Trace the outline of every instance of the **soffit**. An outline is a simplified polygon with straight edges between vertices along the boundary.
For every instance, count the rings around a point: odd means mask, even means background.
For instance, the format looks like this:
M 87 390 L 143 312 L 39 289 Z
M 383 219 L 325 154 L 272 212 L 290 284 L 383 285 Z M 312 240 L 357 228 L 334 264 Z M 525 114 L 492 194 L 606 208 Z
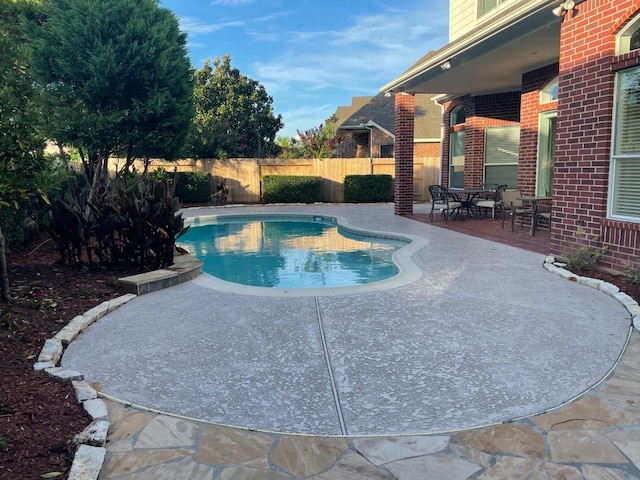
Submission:
M 382 91 L 417 93 L 439 92 L 443 94 L 464 94 L 479 95 L 500 92 L 521 90 L 523 73 L 557 62 L 559 58 L 559 44 L 561 19 L 554 16 L 549 5 L 554 6 L 556 2 L 539 2 L 538 8 L 516 18 L 510 18 L 505 14 L 501 22 L 493 22 L 490 27 L 479 28 L 439 50 L 428 54 L 424 59 L 395 80 L 382 87 Z M 443 71 L 440 65 L 448 60 L 452 68 Z

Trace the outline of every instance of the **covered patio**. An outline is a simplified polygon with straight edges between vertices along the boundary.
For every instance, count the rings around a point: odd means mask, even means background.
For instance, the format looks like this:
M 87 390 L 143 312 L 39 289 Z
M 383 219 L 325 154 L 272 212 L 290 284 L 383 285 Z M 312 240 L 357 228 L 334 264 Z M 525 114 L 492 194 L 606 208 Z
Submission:
M 408 217 L 438 227 L 511 246 L 520 248 L 528 251 L 546 255 L 550 253 L 550 231 L 541 229 L 537 230 L 535 236 L 530 236 L 528 224 L 521 226 L 517 223 L 515 233 L 511 229 L 510 220 L 507 216 L 503 230 L 501 216 L 495 219 L 487 218 L 478 219 L 452 220 L 445 222 L 441 215 L 436 214 L 432 223 L 429 217 L 430 203 L 414 205 L 414 213 Z

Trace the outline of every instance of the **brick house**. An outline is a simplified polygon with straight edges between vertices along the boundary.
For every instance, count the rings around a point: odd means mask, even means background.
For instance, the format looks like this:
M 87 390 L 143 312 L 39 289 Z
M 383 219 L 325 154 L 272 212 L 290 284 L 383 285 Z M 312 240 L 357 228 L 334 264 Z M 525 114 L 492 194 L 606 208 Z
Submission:
M 336 123 L 336 135 L 342 139 L 340 146 L 332 154 L 337 157 L 348 158 L 394 158 L 395 128 L 395 95 L 382 93 L 373 97 L 353 97 L 351 107 L 339 107 L 334 116 Z M 414 156 L 419 157 L 440 157 L 440 139 L 441 107 L 432 101 L 433 95 L 425 95 L 421 94 L 415 96 L 414 140 Z
M 409 215 L 413 212 L 411 177 L 413 120 L 416 94 L 437 91 L 443 93 L 436 98 L 443 108 L 441 172 L 441 183 L 448 186 L 474 188 L 485 182 L 500 182 L 521 190 L 524 195 L 552 195 L 551 254 L 562 255 L 583 246 L 608 247 L 601 266 L 619 272 L 637 265 L 640 257 L 640 127 L 640 30 L 640 0 L 574 0 L 450 0 L 449 44 L 435 52 L 431 52 L 403 74 L 383 87 L 382 92 L 395 92 L 396 148 L 396 215 Z

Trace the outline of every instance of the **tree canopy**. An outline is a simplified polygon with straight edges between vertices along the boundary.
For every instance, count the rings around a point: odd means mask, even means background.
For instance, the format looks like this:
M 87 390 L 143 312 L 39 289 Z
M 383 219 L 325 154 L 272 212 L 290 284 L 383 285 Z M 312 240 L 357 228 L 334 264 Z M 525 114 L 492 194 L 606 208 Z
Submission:
M 231 57 L 226 55 L 221 59 L 216 57 L 212 63 L 208 58 L 200 70 L 195 72 L 194 98 L 195 110 L 194 127 L 189 138 L 190 155 L 198 158 L 251 157 L 260 158 L 277 154 L 280 148 L 275 144 L 276 133 L 283 127 L 281 115 L 275 116 L 272 109 L 273 100 L 259 82 L 247 77 L 231 66 Z
M 43 156 L 44 140 L 41 130 L 42 125 L 39 112 L 34 101 L 35 95 L 24 52 L 24 40 L 18 28 L 20 16 L 31 10 L 31 5 L 27 2 L 17 2 L 9 0 L 0 0 L 0 205 L 17 205 L 17 200 L 34 189 L 34 178 L 48 165 Z
M 24 39 L 18 26 L 23 15 L 33 12 L 33 2 L 18 2 L 10 0 L 0 0 L 0 208 L 17 208 L 22 200 L 33 194 L 37 194 L 39 177 L 48 164 L 43 154 L 44 140 L 41 130 L 41 119 L 34 100 L 35 94 L 24 51 Z M 8 301 L 10 297 L 4 246 L 4 237 L 0 228 L 0 295 L 3 301 Z
M 342 141 L 342 137 L 336 137 L 336 132 L 335 123 L 332 118 L 325 121 L 325 123 L 304 132 L 298 131 L 298 136 L 301 146 L 300 148 L 304 158 L 324 158 L 331 157 L 333 150 L 339 146 Z
M 78 147 L 90 183 L 106 174 L 107 161 L 110 155 L 119 155 L 127 159 L 122 169 L 128 169 L 135 159 L 161 156 L 172 159 L 180 154 L 193 114 L 192 91 L 192 71 L 186 48 L 186 35 L 180 32 L 177 19 L 171 11 L 158 5 L 158 0 L 46 0 L 41 7 L 42 23 L 30 30 L 32 55 L 31 62 L 36 80 L 42 89 L 43 113 L 47 118 L 47 136 L 60 144 Z

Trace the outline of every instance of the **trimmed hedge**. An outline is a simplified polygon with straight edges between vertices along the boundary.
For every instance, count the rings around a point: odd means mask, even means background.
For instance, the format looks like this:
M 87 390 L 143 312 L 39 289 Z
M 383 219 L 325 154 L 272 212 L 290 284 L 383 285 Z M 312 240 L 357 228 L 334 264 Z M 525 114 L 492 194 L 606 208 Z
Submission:
M 177 175 L 175 190 L 175 195 L 181 203 L 207 203 L 211 202 L 212 189 L 211 188 L 211 174 L 203 172 L 179 172 Z
M 322 189 L 322 178 L 317 176 L 302 176 L 280 175 L 267 175 L 262 177 L 262 194 L 264 203 L 313 203 L 321 201 Z
M 391 175 L 383 174 L 378 175 L 349 175 L 345 177 L 344 184 L 344 203 L 363 203 L 386 202 L 391 201 L 393 197 L 393 181 Z

